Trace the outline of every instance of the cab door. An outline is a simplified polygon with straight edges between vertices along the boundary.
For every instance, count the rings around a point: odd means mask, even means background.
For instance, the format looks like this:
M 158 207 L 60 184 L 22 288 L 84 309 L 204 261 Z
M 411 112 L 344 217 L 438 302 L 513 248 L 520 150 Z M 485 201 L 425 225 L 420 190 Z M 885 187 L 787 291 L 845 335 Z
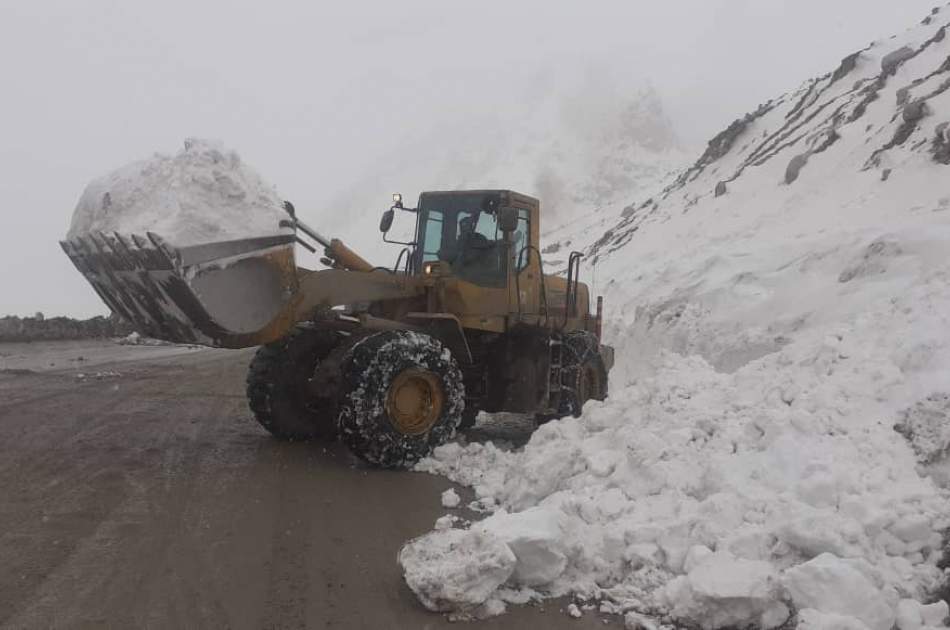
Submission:
M 509 312 L 512 323 L 523 323 L 533 325 L 546 325 L 547 317 L 544 298 L 541 288 L 543 267 L 539 247 L 539 212 L 537 206 L 526 208 L 518 208 L 519 217 L 517 229 L 509 236 L 511 247 L 509 294 Z

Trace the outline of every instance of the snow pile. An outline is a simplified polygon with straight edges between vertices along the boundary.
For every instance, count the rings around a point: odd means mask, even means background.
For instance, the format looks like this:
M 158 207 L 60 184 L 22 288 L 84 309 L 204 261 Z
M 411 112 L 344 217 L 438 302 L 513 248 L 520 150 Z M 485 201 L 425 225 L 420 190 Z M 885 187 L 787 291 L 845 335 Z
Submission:
M 185 141 L 183 150 L 173 156 L 156 154 L 150 158 L 132 163 L 91 182 L 84 192 L 75 210 L 67 238 L 71 239 L 95 232 L 134 234 L 156 233 L 174 245 L 183 246 L 216 241 L 279 234 L 279 220 L 288 218 L 276 189 L 242 161 L 238 154 L 214 142 L 192 138 Z
M 522 451 L 505 451 L 491 444 L 444 445 L 417 467 L 472 487 L 479 503 L 495 514 L 465 531 L 503 542 L 517 560 L 509 576 L 481 603 L 569 594 L 601 601 L 601 609 L 626 614 L 632 627 L 673 622 L 712 628 L 751 625 L 769 629 L 789 622 L 805 628 L 914 628 L 945 623 L 945 606 L 925 607 L 942 581 L 943 533 L 950 525 L 947 401 L 950 389 L 950 191 L 939 147 L 950 116 L 950 43 L 940 22 L 949 11 L 944 8 L 907 33 L 848 58 L 837 71 L 777 100 L 716 138 L 700 161 L 658 197 L 635 206 L 586 249 L 607 284 L 609 325 L 605 333 L 618 352 L 608 401 L 586 405 L 583 418 L 554 421 L 539 428 Z M 422 571 L 426 561 L 464 575 L 479 568 L 445 543 L 464 530 L 448 529 L 427 534 L 434 556 L 402 556 L 406 576 Z M 926 101 L 924 118 L 902 114 L 908 103 Z M 416 581 L 413 589 L 425 599 L 427 586 Z M 792 161 L 799 164 L 794 178 L 785 176 Z
M 133 332 L 126 336 L 116 339 L 116 343 L 120 345 L 141 346 L 160 346 L 175 345 L 170 342 L 143 336 L 137 332 Z

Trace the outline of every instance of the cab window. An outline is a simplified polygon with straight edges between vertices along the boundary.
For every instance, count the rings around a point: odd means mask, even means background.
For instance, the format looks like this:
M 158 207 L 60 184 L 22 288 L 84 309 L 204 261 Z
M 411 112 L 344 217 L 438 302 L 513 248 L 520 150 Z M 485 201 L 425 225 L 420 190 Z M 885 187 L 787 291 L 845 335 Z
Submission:
M 530 256 L 538 254 L 526 249 L 530 241 L 530 236 L 529 211 L 522 208 L 519 212 L 519 217 L 518 226 L 512 235 L 512 244 L 513 255 L 518 273 L 527 267 L 530 261 Z
M 421 262 L 438 260 L 449 263 L 455 276 L 482 286 L 503 288 L 507 285 L 507 264 L 506 250 L 502 235 L 498 229 L 496 214 L 485 209 L 486 194 L 468 194 L 424 195 L 420 205 L 421 218 L 420 223 Z

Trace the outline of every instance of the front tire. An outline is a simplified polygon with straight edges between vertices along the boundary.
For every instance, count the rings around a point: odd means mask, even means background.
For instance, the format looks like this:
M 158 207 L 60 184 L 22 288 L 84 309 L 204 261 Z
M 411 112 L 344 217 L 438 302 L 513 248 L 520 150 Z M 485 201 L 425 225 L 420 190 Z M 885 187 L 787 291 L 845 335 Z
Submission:
M 260 347 L 249 365 L 246 390 L 249 405 L 257 421 L 275 437 L 289 441 L 332 440 L 335 435 L 335 407 L 337 391 L 326 392 L 324 396 L 314 396 L 309 382 L 318 366 L 345 338 L 333 331 L 305 328 L 298 328 L 282 339 Z
M 387 468 L 407 468 L 453 437 L 461 422 L 464 409 L 464 388 L 461 371 L 449 350 L 433 337 L 411 331 L 386 331 L 369 336 L 356 344 L 345 355 L 342 368 L 343 380 L 337 426 L 340 439 L 359 457 L 370 464 Z

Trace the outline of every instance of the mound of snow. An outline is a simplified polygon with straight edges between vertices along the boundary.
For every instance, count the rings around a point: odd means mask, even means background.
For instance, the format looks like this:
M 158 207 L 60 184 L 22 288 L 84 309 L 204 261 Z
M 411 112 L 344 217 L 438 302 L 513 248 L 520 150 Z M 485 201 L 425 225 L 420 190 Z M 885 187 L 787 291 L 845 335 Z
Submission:
M 67 239 L 98 232 L 142 235 L 152 231 L 174 245 L 180 246 L 280 233 L 279 220 L 288 218 L 275 188 L 242 161 L 238 154 L 214 142 L 192 138 L 185 141 L 183 150 L 173 156 L 156 154 L 147 159 L 132 163 L 91 182 L 84 192 L 74 212 Z
M 909 32 L 846 59 L 839 69 L 762 108 L 715 138 L 704 156 L 661 195 L 635 206 L 586 249 L 608 294 L 607 340 L 618 350 L 607 402 L 587 404 L 582 417 L 542 425 L 521 451 L 507 451 L 489 444 L 444 445 L 417 467 L 472 487 L 479 503 L 497 512 L 471 531 L 489 530 L 512 551 L 516 565 L 496 596 L 527 586 L 544 595 L 602 599 L 602 608 L 625 613 L 640 626 L 665 617 L 709 628 L 782 625 L 795 610 L 802 628 L 890 628 L 894 622 L 925 623 L 920 607 L 942 583 L 943 533 L 950 525 L 947 476 L 931 472 L 948 461 L 946 400 L 950 389 L 950 191 L 940 147 L 950 112 L 950 40 L 943 25 L 950 10 L 943 9 Z M 926 101 L 926 116 L 904 115 L 906 103 Z M 806 152 L 795 178 L 786 179 L 787 165 Z M 913 54 L 889 55 L 906 46 Z
M 515 566 L 515 557 L 506 544 L 491 534 L 478 530 L 446 529 L 442 528 L 429 533 L 405 545 L 399 554 L 398 561 L 403 570 L 406 582 L 427 608 L 434 611 L 473 612 L 485 603 L 511 575 Z

